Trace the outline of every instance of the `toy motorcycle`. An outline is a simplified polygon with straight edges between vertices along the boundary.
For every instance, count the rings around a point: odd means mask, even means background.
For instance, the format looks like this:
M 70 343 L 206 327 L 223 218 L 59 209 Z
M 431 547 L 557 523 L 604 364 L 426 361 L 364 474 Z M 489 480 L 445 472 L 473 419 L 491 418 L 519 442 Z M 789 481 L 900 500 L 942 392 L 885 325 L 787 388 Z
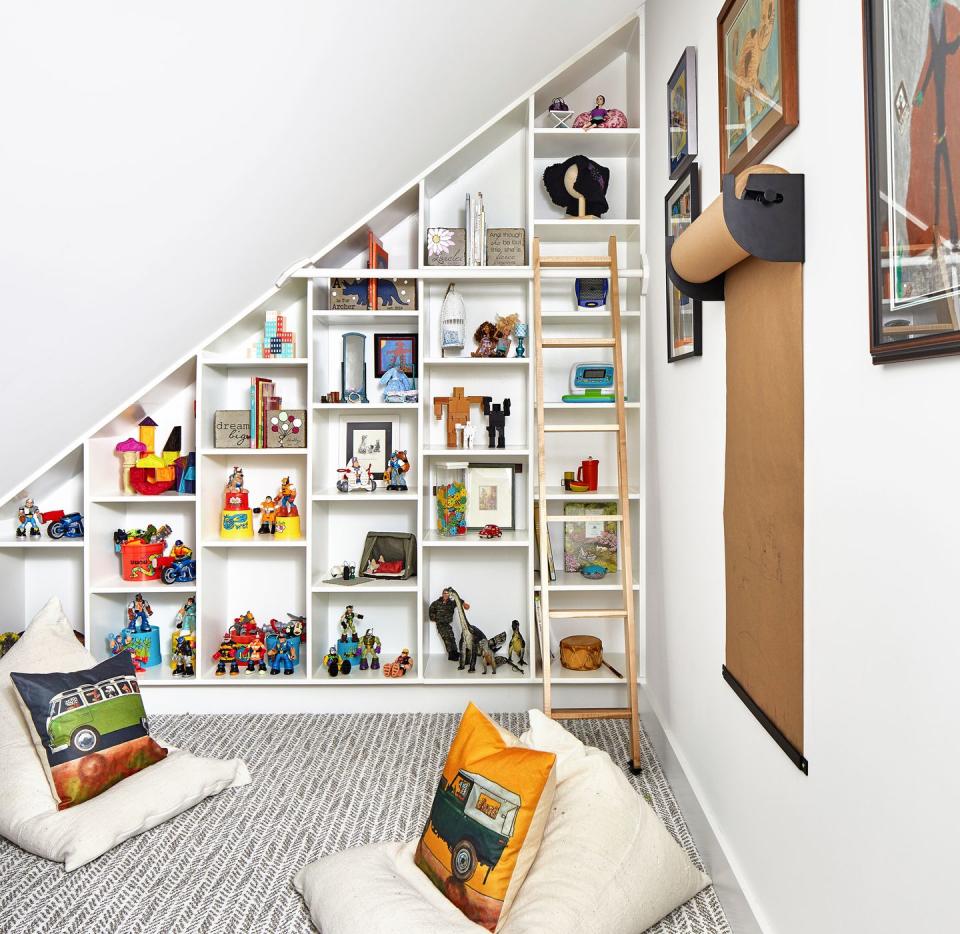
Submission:
M 342 493 L 363 492 L 375 492 L 377 485 L 369 465 L 364 473 L 361 469 L 359 463 L 355 461 L 346 467 L 336 469 L 340 476 L 336 483 L 337 490 Z
M 66 514 L 63 510 L 43 513 L 43 522 L 48 523 L 47 533 L 50 538 L 56 540 L 64 538 L 84 538 L 84 525 L 83 516 L 79 513 Z
M 175 558 L 167 554 L 156 559 L 157 566 L 160 570 L 163 582 L 168 585 L 180 582 L 193 582 L 196 578 L 196 559 L 191 555 Z

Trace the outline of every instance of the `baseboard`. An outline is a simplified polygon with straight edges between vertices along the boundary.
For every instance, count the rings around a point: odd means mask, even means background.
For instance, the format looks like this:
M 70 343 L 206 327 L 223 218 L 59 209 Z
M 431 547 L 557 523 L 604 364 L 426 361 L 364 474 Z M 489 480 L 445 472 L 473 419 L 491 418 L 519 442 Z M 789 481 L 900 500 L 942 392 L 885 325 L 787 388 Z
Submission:
M 761 927 L 754 901 L 740 881 L 741 875 L 734 867 L 735 862 L 729 857 L 723 834 L 707 807 L 699 783 L 691 779 L 692 773 L 674 736 L 665 728 L 645 691 L 641 689 L 639 693 L 641 714 L 644 729 L 654 746 L 666 777 L 673 791 L 699 851 L 734 934 L 763 934 L 771 929 L 765 924 Z

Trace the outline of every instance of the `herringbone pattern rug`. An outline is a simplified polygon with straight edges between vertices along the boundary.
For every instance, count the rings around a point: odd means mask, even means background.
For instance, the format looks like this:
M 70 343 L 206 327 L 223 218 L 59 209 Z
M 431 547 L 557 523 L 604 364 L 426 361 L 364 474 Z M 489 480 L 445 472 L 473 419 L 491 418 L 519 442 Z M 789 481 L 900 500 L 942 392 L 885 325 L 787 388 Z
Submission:
M 355 715 L 169 716 L 152 718 L 155 736 L 201 755 L 245 758 L 254 784 L 220 794 L 68 875 L 59 866 L 25 853 L 0 838 L 0 930 L 5 934 L 111 934 L 115 932 L 170 934 L 312 931 L 310 919 L 290 881 L 303 864 L 344 848 L 382 840 L 408 840 L 418 835 L 424 825 L 438 774 L 460 718 L 452 714 L 359 714 Z M 644 774 L 631 780 L 700 869 L 702 863 L 651 746 L 643 736 Z M 712 886 L 652 928 L 650 934 L 731 934 Z M 612 721 L 574 722 L 569 727 L 582 741 L 608 751 L 617 763 L 627 761 L 626 726 Z M 527 726 L 525 714 L 505 714 L 496 718 L 517 735 Z M 356 909 L 362 932 L 363 904 Z M 400 918 L 396 934 L 404 934 Z

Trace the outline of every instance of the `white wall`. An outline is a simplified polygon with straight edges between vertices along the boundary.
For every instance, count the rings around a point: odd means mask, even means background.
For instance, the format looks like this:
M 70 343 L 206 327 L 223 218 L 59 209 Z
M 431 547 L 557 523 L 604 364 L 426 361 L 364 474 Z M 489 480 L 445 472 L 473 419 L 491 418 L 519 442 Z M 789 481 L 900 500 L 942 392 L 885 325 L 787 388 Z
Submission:
M 952 592 L 960 546 L 953 482 L 960 469 L 955 409 L 960 378 L 960 358 L 873 367 L 868 352 L 866 220 L 860 2 L 799 2 L 800 126 L 769 159 L 806 175 L 805 362 L 806 411 L 805 694 L 807 778 L 792 765 L 723 682 L 724 614 L 723 490 L 725 353 L 723 304 L 704 304 L 704 358 L 668 366 L 665 361 L 662 199 L 668 188 L 664 123 L 666 81 L 686 44 L 698 47 L 700 140 L 704 207 L 719 193 L 716 34 L 719 0 L 650 0 L 647 5 L 648 238 L 653 276 L 649 294 L 649 407 L 647 567 L 648 691 L 765 930 L 771 934 L 876 934 L 955 929 L 955 912 L 950 904 L 960 822 L 957 794 L 960 631 Z
M 97 0 L 80 4 L 53 0 L 42 4 L 6 4 L 0 22 L 0 127 L 0 314 L 11 349 L 0 369 L 0 434 L 5 457 L 0 458 L 0 492 L 19 484 L 29 473 L 267 289 L 289 264 L 317 250 L 599 34 L 634 10 L 637 0 L 593 0 L 588 4 L 493 0 L 470 4 L 388 2 L 317 3 L 295 0 L 144 4 Z M 57 415 L 56 429 L 23 436 L 23 410 Z

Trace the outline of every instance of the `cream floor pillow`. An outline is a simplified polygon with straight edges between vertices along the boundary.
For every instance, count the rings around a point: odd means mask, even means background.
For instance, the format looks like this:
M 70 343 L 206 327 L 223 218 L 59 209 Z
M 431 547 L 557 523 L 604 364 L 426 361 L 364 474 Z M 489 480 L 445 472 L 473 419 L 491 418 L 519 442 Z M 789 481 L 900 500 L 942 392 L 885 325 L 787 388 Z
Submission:
M 27 627 L 26 631 L 0 662 L 0 836 L 41 857 L 64 863 L 67 871 L 81 866 L 125 840 L 159 824 L 223 789 L 248 784 L 251 780 L 243 761 L 200 758 L 165 744 L 170 751 L 165 759 L 122 781 L 95 798 L 59 812 L 17 700 L 9 672 L 36 673 L 87 669 L 97 662 L 77 640 L 57 598 L 52 598 Z
M 556 793 L 539 850 L 499 934 L 640 934 L 705 887 L 711 880 L 694 866 L 657 817 L 606 753 L 586 746 L 538 710 L 530 711 L 531 728 L 520 738 L 522 744 L 558 755 Z M 416 843 L 380 843 L 347 850 L 312 863 L 298 873 L 293 883 L 304 898 L 316 926 L 325 934 L 447 934 L 475 934 L 486 929 L 471 922 L 438 892 L 412 862 Z M 362 902 L 363 892 L 380 892 L 379 900 Z

